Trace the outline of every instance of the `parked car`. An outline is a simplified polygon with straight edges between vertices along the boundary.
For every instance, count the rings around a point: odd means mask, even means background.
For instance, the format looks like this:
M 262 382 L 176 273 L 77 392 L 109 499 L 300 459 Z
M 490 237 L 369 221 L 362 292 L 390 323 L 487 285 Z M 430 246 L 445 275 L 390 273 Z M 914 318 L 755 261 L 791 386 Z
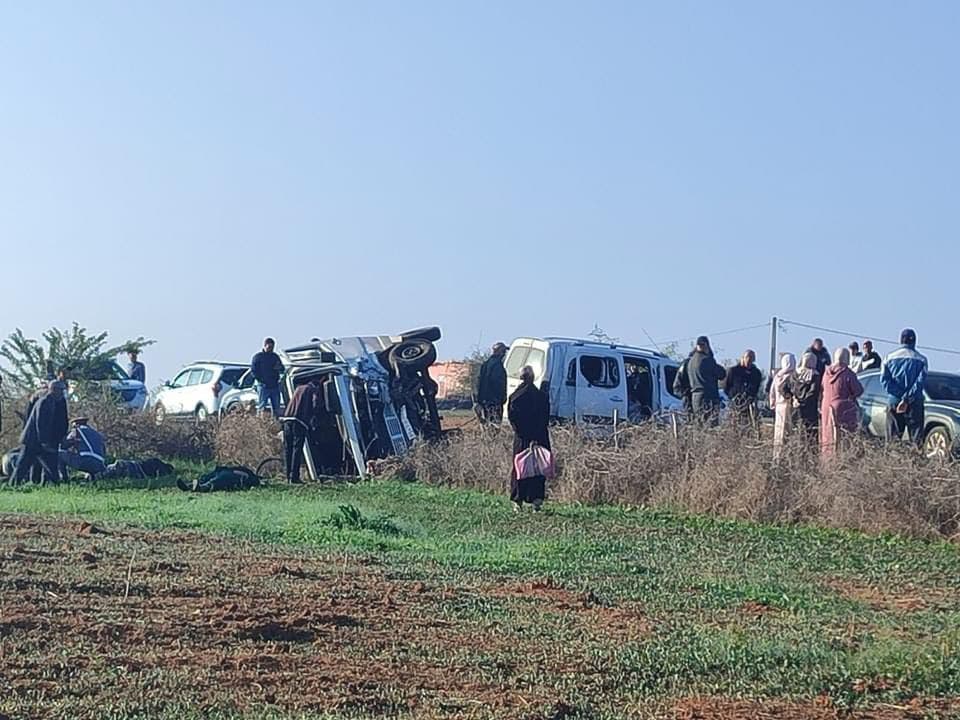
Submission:
M 673 395 L 673 386 L 680 364 L 663 354 L 649 349 L 571 338 L 525 338 L 513 340 L 505 360 L 509 394 L 520 385 L 520 370 L 528 364 L 534 369 L 535 381 L 549 395 L 552 418 L 590 424 L 610 424 L 615 412 L 620 419 L 642 420 L 668 412 L 682 410 L 682 400 Z
M 945 458 L 952 454 L 958 456 L 960 448 L 960 375 L 940 372 L 929 372 L 925 395 L 925 411 L 923 435 L 923 452 L 928 457 Z M 860 400 L 863 426 L 866 432 L 873 437 L 888 439 L 890 434 L 888 397 L 882 386 L 880 371 L 873 370 L 860 374 L 859 379 L 865 390 Z
M 347 337 L 312 341 L 308 344 L 288 349 L 280 353 L 286 369 L 284 380 L 286 394 L 289 398 L 298 386 L 316 378 L 323 386 L 326 413 L 320 425 L 312 432 L 304 451 L 308 471 L 314 479 L 330 475 L 366 475 L 369 461 L 406 453 L 417 441 L 437 438 L 442 433 L 436 403 L 437 384 L 430 378 L 428 369 L 438 357 L 434 343 L 442 337 L 439 328 L 430 327 L 390 336 Z
M 251 412 L 256 411 L 259 400 L 259 395 L 255 383 L 255 379 L 251 370 L 247 369 L 234 387 L 223 392 L 220 398 L 219 411 L 221 416 L 234 411 L 243 410 Z M 285 390 L 281 387 L 281 413 L 286 403 Z
M 242 376 L 249 366 L 245 364 L 208 361 L 193 363 L 183 368 L 172 381 L 165 382 L 155 395 L 151 404 L 158 423 L 172 416 L 193 416 L 200 422 L 219 412 L 221 398 L 230 389 L 238 385 Z
M 92 385 L 107 389 L 114 394 L 122 405 L 133 410 L 142 410 L 148 402 L 148 393 L 145 385 L 140 381 L 131 379 L 123 368 L 116 361 L 110 361 L 101 365 L 89 368 L 80 377 L 71 371 L 67 371 L 68 399 L 72 401 L 78 400 L 77 392 L 80 387 Z

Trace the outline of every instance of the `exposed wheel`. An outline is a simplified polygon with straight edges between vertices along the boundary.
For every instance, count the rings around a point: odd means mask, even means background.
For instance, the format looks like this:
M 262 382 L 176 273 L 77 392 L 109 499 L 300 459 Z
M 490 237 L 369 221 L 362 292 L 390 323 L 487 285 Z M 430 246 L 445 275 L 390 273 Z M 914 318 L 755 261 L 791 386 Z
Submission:
M 924 440 L 923 449 L 924 454 L 927 458 L 934 459 L 944 460 L 948 458 L 951 446 L 951 439 L 949 434 L 945 428 L 937 426 L 931 429 Z
M 167 413 L 164 407 L 161 403 L 157 403 L 154 408 L 154 415 L 155 421 L 157 425 L 161 425 L 165 421 Z
M 195 416 L 198 423 L 201 423 L 206 421 L 208 417 L 208 412 L 205 406 L 201 404 L 196 408 L 195 412 Z
M 390 363 L 397 371 L 404 370 L 410 370 L 417 371 L 424 370 L 435 362 L 437 358 L 436 346 L 428 340 L 412 339 L 399 343 L 390 350 Z
M 279 457 L 269 457 L 261 462 L 256 469 L 256 473 L 260 478 L 271 479 L 283 479 L 285 475 L 285 468 L 283 459 Z

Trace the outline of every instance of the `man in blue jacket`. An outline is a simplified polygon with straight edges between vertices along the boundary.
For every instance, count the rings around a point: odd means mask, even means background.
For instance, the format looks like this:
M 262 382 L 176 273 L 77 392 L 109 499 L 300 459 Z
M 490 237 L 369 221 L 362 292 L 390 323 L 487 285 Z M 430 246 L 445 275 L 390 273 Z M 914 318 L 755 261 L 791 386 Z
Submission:
M 882 371 L 882 385 L 887 394 L 894 431 L 898 439 L 902 438 L 905 429 L 908 433 L 910 440 L 919 446 L 922 442 L 924 419 L 924 394 L 928 365 L 926 357 L 916 351 L 916 332 L 911 329 L 904 329 L 900 336 L 901 347 L 888 355 L 883 362 Z

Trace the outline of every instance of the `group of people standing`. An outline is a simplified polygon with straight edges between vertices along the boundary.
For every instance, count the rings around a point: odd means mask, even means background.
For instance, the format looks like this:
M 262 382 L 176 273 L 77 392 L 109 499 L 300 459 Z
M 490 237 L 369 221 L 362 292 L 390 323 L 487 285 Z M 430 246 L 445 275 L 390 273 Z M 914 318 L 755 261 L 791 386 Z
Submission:
M 769 402 L 775 414 L 774 435 L 774 457 L 779 460 L 787 437 L 793 428 L 799 429 L 815 444 L 819 444 L 821 456 L 829 460 L 843 439 L 861 431 L 861 414 L 858 400 L 865 392 L 857 374 L 881 368 L 881 383 L 888 397 L 890 434 L 900 439 L 906 432 L 913 443 L 920 444 L 922 437 L 927 359 L 916 350 L 916 332 L 906 328 L 900 335 L 901 346 L 882 361 L 869 340 L 864 343 L 864 353 L 860 353 L 858 343 L 836 350 L 832 356 L 818 337 L 802 355 L 798 364 L 794 354 L 786 353 L 781 356 L 780 368 L 771 376 Z

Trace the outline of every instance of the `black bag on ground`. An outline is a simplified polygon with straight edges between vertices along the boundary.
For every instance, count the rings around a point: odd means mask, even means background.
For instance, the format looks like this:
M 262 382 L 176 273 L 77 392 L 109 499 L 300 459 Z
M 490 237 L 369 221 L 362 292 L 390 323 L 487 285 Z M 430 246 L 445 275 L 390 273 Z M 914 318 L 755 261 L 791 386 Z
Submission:
M 190 482 L 178 480 L 177 485 L 183 491 L 202 492 L 246 490 L 260 485 L 260 478 L 251 470 L 243 466 L 218 466 L 212 471 Z

